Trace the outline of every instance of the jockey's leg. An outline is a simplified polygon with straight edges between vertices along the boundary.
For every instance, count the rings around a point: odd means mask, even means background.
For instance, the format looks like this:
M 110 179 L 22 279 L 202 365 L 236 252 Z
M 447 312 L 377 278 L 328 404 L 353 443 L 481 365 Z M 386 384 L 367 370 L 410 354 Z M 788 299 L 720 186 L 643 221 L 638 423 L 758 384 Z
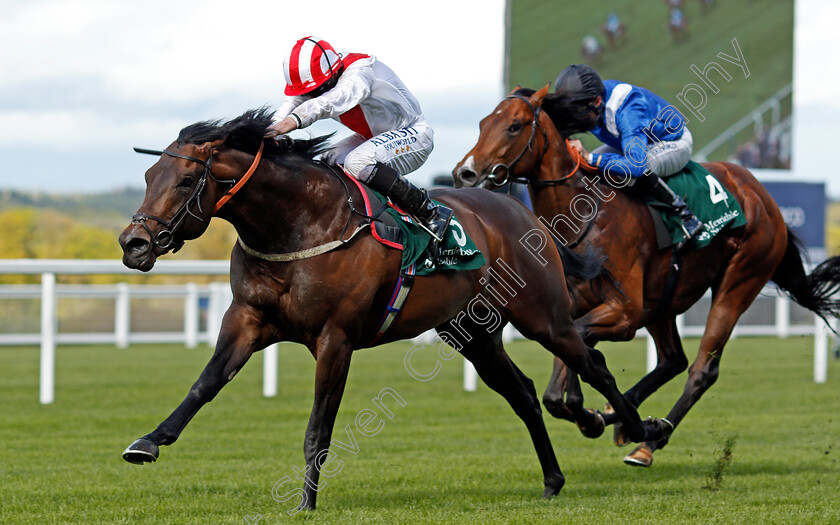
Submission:
M 675 213 L 679 215 L 688 240 L 701 232 L 703 228 L 703 224 L 689 208 L 683 199 L 678 195 L 659 177 L 652 173 L 648 173 L 635 180 L 633 187 L 656 200 L 671 207 Z
M 367 182 L 371 188 L 384 194 L 393 200 L 395 204 L 408 213 L 420 220 L 438 241 L 442 241 L 445 230 L 453 215 L 452 210 L 445 206 L 434 203 L 428 196 L 426 191 L 415 186 L 395 170 L 386 164 L 377 162 L 373 167 Z
M 651 144 L 647 150 L 647 169 L 645 175 L 635 179 L 634 187 L 654 199 L 671 207 L 680 216 L 687 238 L 682 244 L 701 232 L 703 228 L 703 224 L 689 208 L 683 199 L 671 190 L 669 186 L 659 177 L 666 177 L 682 170 L 690 159 L 693 146 L 693 137 L 688 129 L 684 127 L 682 136 L 678 139 L 673 141 L 661 141 Z
M 452 216 L 452 211 L 447 207 L 433 203 L 425 191 L 413 185 L 402 174 L 408 174 L 419 168 L 427 159 L 433 148 L 433 130 L 423 121 L 419 121 L 409 127 L 382 133 L 364 142 L 346 156 L 344 166 L 345 171 L 393 200 L 395 204 L 418 219 L 422 226 L 440 241 Z

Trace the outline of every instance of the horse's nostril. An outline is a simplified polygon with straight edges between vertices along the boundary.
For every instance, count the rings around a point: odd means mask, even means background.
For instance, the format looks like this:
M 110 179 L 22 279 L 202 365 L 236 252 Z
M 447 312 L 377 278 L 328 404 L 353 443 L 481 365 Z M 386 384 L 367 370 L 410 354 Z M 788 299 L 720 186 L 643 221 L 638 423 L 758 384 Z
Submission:
M 459 170 L 458 174 L 458 178 L 466 185 L 470 185 L 474 184 L 478 176 L 474 171 L 464 168 L 466 169 Z
M 124 247 L 124 252 L 133 256 L 139 256 L 144 254 L 149 251 L 150 246 L 149 242 L 141 238 L 135 237 L 128 242 Z

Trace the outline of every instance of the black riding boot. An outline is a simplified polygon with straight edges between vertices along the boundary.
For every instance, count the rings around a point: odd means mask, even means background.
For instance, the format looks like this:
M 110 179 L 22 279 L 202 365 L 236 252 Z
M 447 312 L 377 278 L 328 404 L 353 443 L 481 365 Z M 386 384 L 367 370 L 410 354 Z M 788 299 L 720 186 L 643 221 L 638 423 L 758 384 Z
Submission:
M 399 175 L 394 169 L 385 164 L 377 162 L 367 183 L 373 189 L 382 193 L 393 200 L 395 204 L 420 221 L 422 226 L 438 241 L 442 241 L 444 233 L 453 215 L 452 210 L 442 205 L 435 204 L 428 196 L 426 191 L 416 187 L 404 177 Z
M 679 247 L 703 230 L 703 224 L 688 207 L 684 200 L 678 195 L 659 177 L 651 173 L 649 173 L 636 180 L 635 187 L 656 200 L 671 207 L 679 216 L 682 222 L 682 226 L 687 238 Z

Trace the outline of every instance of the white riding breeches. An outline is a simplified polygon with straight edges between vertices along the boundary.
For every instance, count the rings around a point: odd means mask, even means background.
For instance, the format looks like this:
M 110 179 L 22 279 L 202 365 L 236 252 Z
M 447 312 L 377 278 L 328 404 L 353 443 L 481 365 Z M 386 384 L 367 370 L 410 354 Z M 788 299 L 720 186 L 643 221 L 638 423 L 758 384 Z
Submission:
M 385 132 L 366 140 L 361 134 L 355 134 L 340 141 L 322 155 L 322 160 L 343 165 L 346 172 L 363 182 L 367 182 L 374 165 L 379 162 L 389 165 L 403 176 L 416 170 L 426 161 L 434 147 L 434 134 L 432 128 L 423 120 L 409 127 Z

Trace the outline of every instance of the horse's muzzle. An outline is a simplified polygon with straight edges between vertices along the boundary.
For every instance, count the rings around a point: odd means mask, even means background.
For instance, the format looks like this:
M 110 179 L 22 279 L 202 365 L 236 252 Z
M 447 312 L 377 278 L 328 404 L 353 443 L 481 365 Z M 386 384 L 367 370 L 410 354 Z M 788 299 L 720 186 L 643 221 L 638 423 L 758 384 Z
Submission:
M 152 269 L 156 261 L 156 254 L 150 239 L 146 239 L 146 232 L 141 228 L 136 225 L 129 225 L 121 234 L 119 238 L 119 242 L 123 250 L 123 256 L 122 260 L 124 265 L 130 268 L 146 272 Z
M 478 173 L 467 167 L 462 165 L 453 170 L 454 188 L 468 187 L 474 187 L 480 182 Z

